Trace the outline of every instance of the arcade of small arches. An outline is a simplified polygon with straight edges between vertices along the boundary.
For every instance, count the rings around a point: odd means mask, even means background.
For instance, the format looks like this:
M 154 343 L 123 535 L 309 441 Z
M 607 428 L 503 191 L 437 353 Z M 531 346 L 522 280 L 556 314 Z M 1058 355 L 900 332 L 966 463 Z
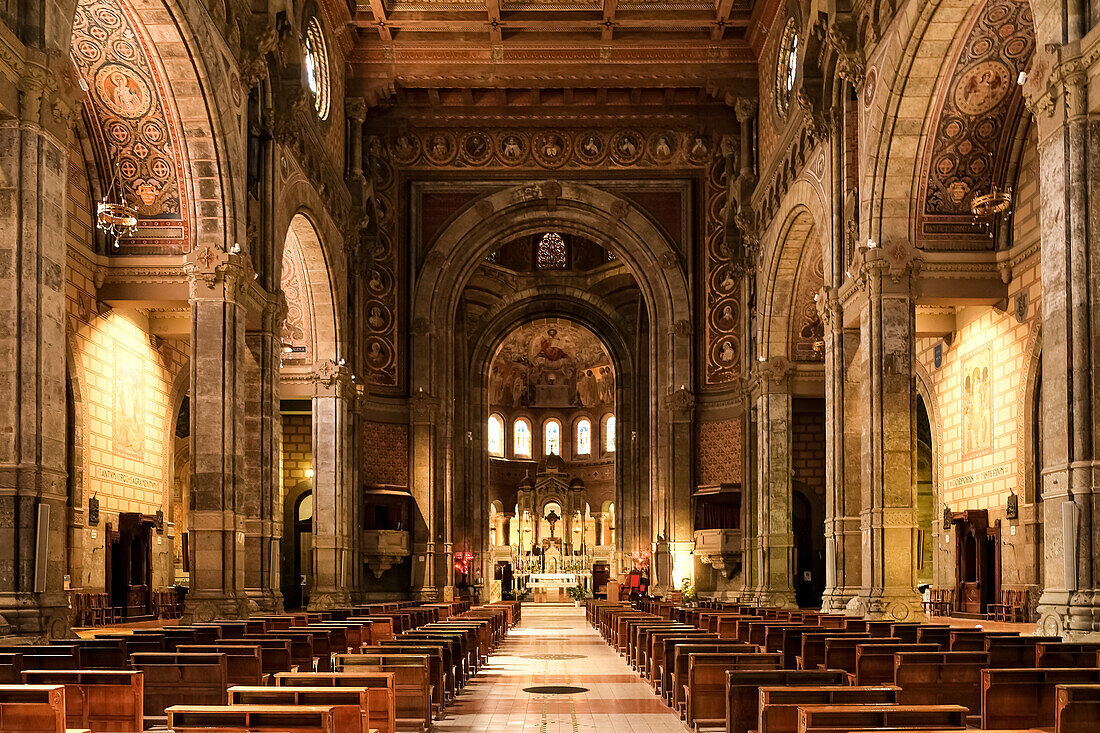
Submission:
M 573 585 L 600 596 L 618 589 L 905 620 L 937 611 L 981 620 L 1009 602 L 1042 632 L 1084 639 L 1100 633 L 1100 549 L 1089 540 L 1095 526 L 1098 307 L 1090 293 L 1093 138 L 1084 133 L 1099 107 L 1100 38 L 1087 7 L 1041 0 L 921 0 L 843 4 L 764 0 L 704 7 L 662 0 L 653 7 L 680 20 L 667 26 L 637 7 L 605 2 L 598 23 L 558 0 L 445 10 L 403 2 L 125 0 L 26 0 L 0 14 L 0 194 L 21 205 L 0 206 L 0 312 L 18 327 L 0 333 L 0 634 L 65 637 L 95 602 L 129 623 L 177 613 L 190 622 L 378 601 L 551 600 Z

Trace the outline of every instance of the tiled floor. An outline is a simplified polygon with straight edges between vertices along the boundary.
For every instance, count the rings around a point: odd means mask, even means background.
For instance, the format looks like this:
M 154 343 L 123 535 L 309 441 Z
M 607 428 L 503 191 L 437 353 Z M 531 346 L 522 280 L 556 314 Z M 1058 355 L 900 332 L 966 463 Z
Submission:
M 627 733 L 685 733 L 687 729 L 651 690 L 585 621 L 584 609 L 528 604 L 522 608 L 522 623 L 512 629 L 505 642 L 432 730 L 441 733 L 506 732 L 513 733 L 566 733 L 620 731 Z M 566 685 L 588 688 L 587 692 L 570 695 L 543 695 L 524 692 L 522 688 L 540 685 Z M 535 659 L 530 657 L 580 655 L 579 659 Z

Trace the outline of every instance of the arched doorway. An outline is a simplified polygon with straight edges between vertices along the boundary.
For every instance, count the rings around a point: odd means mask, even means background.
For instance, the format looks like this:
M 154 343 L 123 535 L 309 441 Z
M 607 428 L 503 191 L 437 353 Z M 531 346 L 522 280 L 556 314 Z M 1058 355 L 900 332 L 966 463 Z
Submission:
M 616 495 L 617 432 L 615 424 L 617 392 L 615 363 L 599 336 L 585 325 L 567 318 L 544 317 L 515 326 L 505 334 L 493 353 L 488 368 L 485 420 L 491 518 L 504 506 L 516 506 L 519 531 L 514 538 L 502 536 L 503 518 L 491 522 L 492 550 L 496 568 L 506 561 L 514 567 L 517 583 L 526 588 L 528 577 L 551 573 L 573 575 L 576 582 L 592 589 L 596 566 L 601 567 L 605 586 L 615 548 L 597 533 L 598 520 L 589 507 L 612 505 Z M 603 252 L 597 261 L 608 262 Z
M 307 607 L 309 600 L 309 590 L 311 586 L 314 503 L 312 490 L 307 486 L 297 494 L 297 498 L 292 501 L 288 507 L 286 527 L 290 529 L 290 537 L 283 537 L 289 561 L 284 568 L 282 589 L 285 606 L 289 609 L 298 609 Z
M 922 394 L 917 395 L 916 460 L 917 524 L 918 528 L 917 555 L 917 578 L 919 587 L 932 585 L 934 581 L 933 554 L 934 548 L 933 525 L 936 519 L 934 486 L 933 481 L 933 439 L 929 414 Z
M 431 329 L 437 337 L 412 339 L 413 420 L 411 433 L 413 490 L 424 524 L 417 533 L 432 542 L 413 584 L 433 589 L 453 584 L 453 559 L 436 539 L 456 529 L 474 528 L 452 539 L 456 553 L 487 547 L 485 524 L 489 462 L 486 445 L 489 369 L 492 354 L 508 330 L 536 318 L 571 318 L 600 335 L 614 360 L 618 395 L 615 418 L 617 531 L 613 572 L 617 572 L 632 555 L 654 555 L 655 586 L 671 587 L 677 570 L 691 576 L 690 462 L 681 459 L 691 451 L 690 415 L 692 410 L 691 299 L 679 253 L 639 210 L 611 193 L 575 182 L 551 181 L 522 186 L 486 196 L 452 218 L 423 257 L 413 295 L 413 328 Z M 566 274 L 485 275 L 501 245 L 524 240 L 541 242 L 549 233 L 582 241 L 590 254 L 602 249 L 602 262 L 566 255 Z M 612 277 L 576 277 L 575 267 L 616 272 Z M 463 522 L 461 512 L 473 512 L 472 521 Z

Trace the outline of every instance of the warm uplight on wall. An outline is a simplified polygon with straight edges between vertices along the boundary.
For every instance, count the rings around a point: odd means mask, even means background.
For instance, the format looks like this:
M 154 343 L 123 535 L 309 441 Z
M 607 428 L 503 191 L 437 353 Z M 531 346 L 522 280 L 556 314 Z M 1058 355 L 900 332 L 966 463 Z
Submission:
M 311 468 L 307 469 L 306 468 L 305 474 L 307 478 L 312 479 L 314 476 L 314 470 Z

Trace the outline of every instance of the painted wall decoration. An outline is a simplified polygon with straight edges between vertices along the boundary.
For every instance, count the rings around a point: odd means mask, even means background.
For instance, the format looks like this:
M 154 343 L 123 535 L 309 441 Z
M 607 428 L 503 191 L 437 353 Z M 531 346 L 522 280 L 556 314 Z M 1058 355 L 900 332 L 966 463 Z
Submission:
M 728 197 L 728 189 L 724 183 L 725 161 L 716 156 L 708 167 L 706 191 L 706 250 L 703 265 L 703 276 L 707 286 L 705 290 L 705 355 L 701 360 L 705 371 L 703 380 L 706 385 L 719 386 L 735 382 L 740 374 L 741 343 L 740 338 L 740 275 L 732 269 L 724 245 L 724 211 Z
M 691 276 L 701 277 L 708 285 L 695 307 L 702 309 L 699 319 L 707 324 L 699 341 L 700 382 L 706 387 L 719 390 L 736 381 L 740 371 L 739 294 L 741 277 L 730 268 L 722 247 L 722 220 L 727 191 L 724 175 L 724 159 L 717 155 L 716 140 L 723 130 L 671 129 L 665 127 L 552 129 L 455 129 L 410 127 L 395 133 L 391 127 L 368 131 L 368 162 L 377 206 L 378 248 L 368 280 L 371 301 L 367 308 L 367 320 L 373 313 L 377 326 L 369 322 L 363 345 L 365 381 L 387 392 L 401 389 L 399 362 L 404 345 L 396 340 L 398 274 L 407 264 L 408 253 L 427 246 L 446 218 L 435 212 L 432 226 L 420 232 L 418 240 L 399 244 L 397 223 L 398 173 L 413 179 L 421 170 L 450 169 L 542 170 L 651 169 L 666 177 L 672 170 L 694 178 L 702 171 L 705 192 L 702 203 L 707 249 Z M 621 194 L 652 214 L 644 191 Z M 413 337 L 417 338 L 417 324 L 413 324 Z M 675 241 L 680 232 L 669 232 Z M 414 221 L 413 228 L 427 224 Z
M 408 486 L 408 429 L 406 425 L 383 423 L 364 421 L 362 431 L 362 442 L 360 476 L 362 483 L 375 485 L 382 484 Z
M 145 395 L 144 362 L 142 358 L 126 349 L 116 346 L 113 363 L 114 404 L 112 430 L 113 442 L 113 452 L 117 455 L 138 460 L 145 460 L 145 412 L 144 401 Z
M 701 423 L 698 427 L 696 437 L 696 481 L 697 485 L 740 484 L 742 480 L 742 427 L 740 418 Z
M 138 209 L 139 229 L 135 237 L 121 241 L 120 253 L 138 254 L 187 252 L 191 231 L 188 195 L 181 174 L 184 169 L 182 133 L 171 106 L 164 102 L 171 95 L 152 45 L 133 10 L 122 0 L 79 0 L 72 32 L 71 57 L 79 75 L 86 85 L 85 114 L 99 166 L 102 187 L 106 189 L 115 170 L 127 203 Z
M 931 141 L 925 153 L 918 204 L 919 231 L 930 241 L 940 240 L 945 247 L 950 240 L 952 248 L 962 245 L 970 248 L 991 246 L 989 219 L 975 220 L 971 213 L 971 202 L 976 195 L 988 193 L 992 182 L 1002 183 L 1006 159 L 1012 149 L 1010 139 L 1022 115 L 1022 95 L 1016 82 L 1018 74 L 1028 68 L 1034 52 L 1035 42 L 1031 7 L 1027 0 L 986 0 L 956 51 L 954 70 L 944 88 L 938 91 L 939 107 L 933 123 Z
M 791 346 L 790 358 L 794 361 L 811 362 L 824 362 L 824 327 L 818 312 L 815 296 L 824 284 L 823 254 L 821 245 L 815 235 L 807 242 L 797 278 L 794 293 L 790 320 L 791 326 L 790 342 Z
M 305 264 L 301 245 L 292 231 L 289 231 L 283 254 L 281 284 L 288 306 L 287 317 L 284 323 L 282 337 L 284 346 L 288 344 L 292 351 L 284 356 L 284 363 L 312 363 L 314 358 L 312 324 L 312 318 L 305 275 Z
M 992 369 L 991 350 L 987 347 L 976 350 L 963 360 L 963 413 L 962 417 L 963 449 L 964 456 L 981 453 L 991 449 L 993 432 L 992 401 Z
M 489 392 L 491 406 L 507 408 L 596 408 L 602 405 L 615 405 L 615 373 L 607 351 L 591 331 L 572 322 L 553 319 L 543 319 L 525 325 L 512 332 L 499 347 L 490 367 Z

